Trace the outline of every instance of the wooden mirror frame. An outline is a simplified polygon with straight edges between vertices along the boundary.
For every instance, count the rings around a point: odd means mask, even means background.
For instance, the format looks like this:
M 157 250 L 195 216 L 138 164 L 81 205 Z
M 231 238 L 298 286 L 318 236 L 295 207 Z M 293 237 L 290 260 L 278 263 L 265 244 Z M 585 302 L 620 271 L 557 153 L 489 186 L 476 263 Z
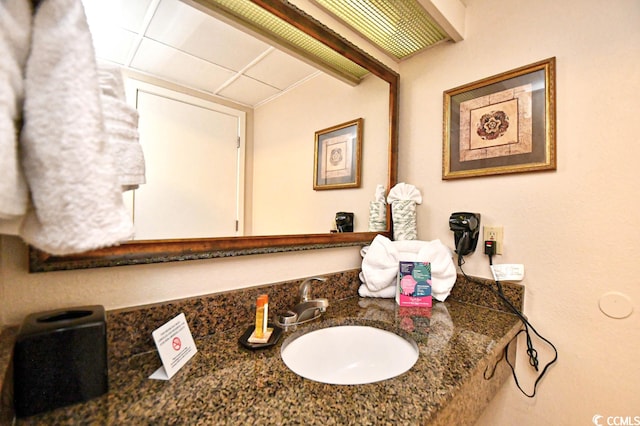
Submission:
M 364 245 L 369 244 L 377 234 L 382 234 L 391 237 L 391 216 L 388 210 L 387 230 L 383 232 L 365 232 L 258 236 L 134 241 L 115 246 L 67 256 L 54 256 L 29 246 L 29 272 L 40 272 L 155 263 L 283 252 Z M 399 75 L 395 72 L 313 18 L 288 2 L 280 0 L 251 0 L 252 2 L 327 45 L 331 48 L 389 83 L 389 145 L 387 190 L 391 188 L 397 183 L 398 129 L 398 105 Z M 195 1 L 206 6 L 206 1 Z

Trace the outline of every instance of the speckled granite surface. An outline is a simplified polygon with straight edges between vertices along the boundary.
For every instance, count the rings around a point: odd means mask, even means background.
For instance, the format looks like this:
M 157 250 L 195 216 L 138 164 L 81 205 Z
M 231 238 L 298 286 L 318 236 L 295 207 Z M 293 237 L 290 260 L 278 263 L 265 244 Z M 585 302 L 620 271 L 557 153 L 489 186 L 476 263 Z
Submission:
M 154 305 L 107 311 L 107 330 L 109 341 L 109 356 L 112 361 L 155 349 L 151 332 L 183 311 L 195 339 L 200 338 L 232 328 L 251 320 L 255 315 L 255 302 L 258 296 L 265 293 L 269 295 L 269 311 L 275 313 L 288 310 L 299 301 L 299 287 L 304 279 L 280 283 L 161 303 Z M 323 297 L 333 301 L 355 296 L 359 285 L 358 270 L 353 270 L 327 275 L 327 281 L 312 283 L 310 297 Z
M 286 333 L 275 347 L 251 352 L 236 342 L 253 319 L 255 295 L 265 292 L 271 296 L 272 312 L 288 308 L 296 303 L 298 281 L 132 309 L 108 312 L 108 329 L 110 344 L 109 393 L 93 400 L 16 421 L 18 425 L 41 424 L 379 424 L 472 424 L 510 372 L 505 363 L 500 361 L 491 379 L 487 380 L 504 348 L 520 327 L 517 317 L 499 310 L 502 306 L 486 294 L 483 285 L 460 281 L 450 299 L 431 308 L 400 308 L 391 300 L 354 298 L 358 285 L 357 270 L 332 275 L 330 281 L 314 287 L 313 296 L 329 298 L 331 305 L 321 319 Z M 421 354 L 415 366 L 404 375 L 378 383 L 355 386 L 340 386 L 317 383 L 297 376 L 285 366 L 280 357 L 281 342 L 293 334 L 341 324 L 370 325 L 408 335 L 417 342 Z M 181 312 L 186 313 L 199 353 L 169 381 L 148 380 L 148 376 L 161 365 L 150 338 L 151 331 Z M 512 292 L 522 301 L 522 286 L 505 285 L 507 293 Z M 486 306 L 456 301 L 472 295 L 480 296 L 474 300 Z

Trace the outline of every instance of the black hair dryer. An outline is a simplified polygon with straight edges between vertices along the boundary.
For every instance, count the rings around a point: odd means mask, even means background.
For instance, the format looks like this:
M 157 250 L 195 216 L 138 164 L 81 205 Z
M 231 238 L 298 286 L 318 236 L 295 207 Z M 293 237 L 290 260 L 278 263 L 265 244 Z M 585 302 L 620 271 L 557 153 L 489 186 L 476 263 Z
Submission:
M 353 232 L 354 226 L 354 214 L 350 212 L 337 212 L 335 218 L 337 232 Z
M 450 228 L 454 233 L 456 252 L 458 254 L 459 264 L 461 264 L 461 258 L 474 252 L 476 248 L 478 240 L 480 227 L 480 219 L 481 215 L 477 213 L 461 212 L 451 213 L 449 221 Z

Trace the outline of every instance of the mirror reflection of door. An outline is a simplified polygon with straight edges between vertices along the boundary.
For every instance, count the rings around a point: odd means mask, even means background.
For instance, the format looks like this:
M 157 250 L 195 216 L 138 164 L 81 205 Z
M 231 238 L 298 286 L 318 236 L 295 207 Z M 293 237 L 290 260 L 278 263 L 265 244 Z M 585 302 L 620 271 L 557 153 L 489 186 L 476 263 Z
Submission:
M 144 212 L 136 210 L 136 239 L 172 239 L 328 233 L 335 225 L 333 219 L 337 211 L 351 211 L 356 215 L 354 232 L 367 231 L 368 207 L 378 185 L 389 181 L 389 83 L 372 74 L 365 76 L 355 86 L 322 72 L 304 60 L 249 34 L 246 29 L 236 27 L 180 0 L 82 0 L 86 10 L 98 59 L 120 65 L 125 76 L 159 88 L 169 89 L 206 101 L 234 108 L 246 113 L 246 160 L 242 157 L 241 164 L 238 232 L 234 220 L 218 219 L 222 213 L 214 209 L 208 215 L 215 221 L 200 232 L 190 231 L 180 234 L 177 230 L 198 222 L 191 215 L 200 210 L 190 207 L 191 193 L 168 200 L 159 196 L 173 191 L 159 189 L 154 196 L 162 203 L 151 207 L 146 216 L 154 220 L 153 233 L 147 233 L 142 220 Z M 345 190 L 313 191 L 314 131 L 363 117 L 362 187 Z M 215 178 L 208 175 L 213 167 L 203 152 L 194 154 L 189 176 L 181 179 L 208 183 L 186 185 L 188 191 L 204 188 L 216 181 L 232 182 L 231 178 Z M 147 168 L 165 170 L 154 181 L 165 177 L 171 184 L 178 178 L 166 178 L 178 168 L 169 165 L 155 166 L 150 155 L 145 155 Z M 171 155 L 180 158 L 191 149 L 187 131 L 195 132 L 191 124 L 184 124 L 185 130 L 180 136 L 182 151 Z M 153 182 L 149 176 L 149 183 L 136 194 L 138 208 L 143 204 L 141 198 Z M 208 203 L 221 202 L 223 188 L 214 188 L 215 198 Z M 216 152 L 209 157 L 218 161 L 228 155 Z M 232 208 L 235 202 L 226 201 L 223 206 Z M 160 135 L 168 134 L 166 129 L 157 129 Z M 158 122 L 166 126 L 165 118 L 158 118 Z M 160 223 L 164 215 L 170 222 Z M 186 207 L 183 212 L 177 213 L 179 207 Z M 200 164 L 205 169 L 197 173 Z
M 244 139 L 245 113 L 188 95 L 129 79 L 127 93 L 130 102 L 135 105 L 140 115 L 139 124 L 140 141 L 146 160 L 146 183 L 126 197 L 125 201 L 130 208 L 134 222 L 136 240 L 157 239 L 192 238 L 206 236 L 219 236 L 242 235 L 241 185 L 240 181 Z

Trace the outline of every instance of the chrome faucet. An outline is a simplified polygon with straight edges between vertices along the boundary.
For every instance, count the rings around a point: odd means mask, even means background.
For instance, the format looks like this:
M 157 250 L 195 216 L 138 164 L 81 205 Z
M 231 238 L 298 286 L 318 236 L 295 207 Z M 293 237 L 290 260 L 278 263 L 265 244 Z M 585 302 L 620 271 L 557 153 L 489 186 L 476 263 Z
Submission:
M 309 300 L 309 296 L 311 284 L 314 281 L 326 282 L 326 278 L 322 277 L 311 277 L 306 279 L 301 283 L 299 290 L 300 298 L 300 302 L 306 302 Z
M 319 281 L 323 282 L 327 279 L 323 277 L 312 277 L 304 280 L 299 288 L 300 302 L 289 311 L 276 317 L 276 322 L 280 325 L 286 327 L 300 324 L 318 318 L 324 312 L 329 305 L 328 299 L 324 298 L 313 299 L 309 299 L 311 283 L 314 281 Z

